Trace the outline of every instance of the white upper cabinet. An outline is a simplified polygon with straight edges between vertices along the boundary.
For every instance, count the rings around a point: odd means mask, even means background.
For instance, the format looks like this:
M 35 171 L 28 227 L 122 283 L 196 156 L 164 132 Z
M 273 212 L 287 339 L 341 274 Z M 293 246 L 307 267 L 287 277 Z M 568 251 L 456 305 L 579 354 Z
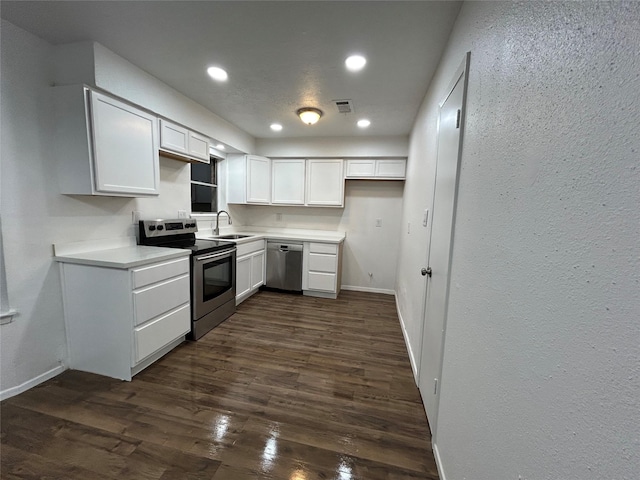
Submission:
M 268 204 L 270 201 L 270 159 L 254 155 L 247 155 L 247 203 L 255 203 Z
M 272 204 L 295 205 L 304 205 L 305 201 L 305 183 L 306 159 L 276 159 L 271 162 Z
M 247 203 L 260 204 L 269 204 L 271 199 L 271 167 L 269 158 L 253 155 L 238 155 L 232 154 L 227 156 L 226 161 L 228 166 L 227 175 L 227 202 L 243 204 Z
M 54 149 L 56 156 L 61 193 L 68 194 L 118 196 L 151 196 L 159 194 L 159 167 L 157 125 L 156 117 L 131 105 L 82 86 L 54 87 L 53 92 L 55 110 L 54 135 Z
M 205 163 L 209 163 L 209 139 L 186 128 L 168 121 L 164 119 L 160 119 L 160 148 L 165 151 L 185 157 L 186 161 L 194 160 Z
M 350 159 L 346 161 L 345 178 L 350 179 L 400 180 L 405 180 L 406 163 L 406 159 Z
M 169 122 L 163 119 L 160 119 L 160 137 L 161 141 L 160 146 L 161 149 L 185 155 L 188 155 L 188 148 L 189 130 L 183 127 Z
M 189 131 L 188 154 L 191 157 L 199 160 L 205 163 L 210 163 L 209 149 L 210 143 L 208 138 L 195 132 Z
M 336 206 L 341 207 L 344 203 L 344 161 L 341 159 L 310 159 L 307 161 L 306 184 L 306 205 L 311 206 Z

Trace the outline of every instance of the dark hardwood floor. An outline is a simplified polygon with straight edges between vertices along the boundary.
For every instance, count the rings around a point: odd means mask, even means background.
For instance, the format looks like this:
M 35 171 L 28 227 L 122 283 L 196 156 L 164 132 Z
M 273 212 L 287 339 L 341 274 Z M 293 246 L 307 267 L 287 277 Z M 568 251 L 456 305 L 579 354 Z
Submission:
M 438 479 L 426 418 L 412 374 L 392 296 L 343 291 L 336 301 L 263 291 L 239 305 L 238 312 L 199 341 L 185 343 L 127 383 L 77 371 L 69 371 L 1 404 L 1 478 L 8 479 L 249 479 L 317 480 Z

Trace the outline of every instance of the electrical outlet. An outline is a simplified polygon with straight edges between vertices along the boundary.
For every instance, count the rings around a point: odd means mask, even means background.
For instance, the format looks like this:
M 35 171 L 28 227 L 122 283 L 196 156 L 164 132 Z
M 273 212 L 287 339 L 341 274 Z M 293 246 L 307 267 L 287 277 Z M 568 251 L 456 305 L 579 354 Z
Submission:
M 407 229 L 407 234 L 410 234 L 411 232 L 411 224 L 412 223 L 408 222 Z
M 428 223 L 429 211 L 429 209 L 425 209 L 423 216 L 423 220 L 422 223 L 424 227 L 427 227 Z
M 382 227 L 382 220 L 383 219 L 380 218 L 376 219 L 376 227 Z
M 178 210 L 178 218 L 184 219 L 188 218 L 188 215 L 186 210 Z
M 282 221 L 282 213 L 276 213 L 276 221 Z
M 140 219 L 140 211 L 134 211 L 136 210 L 132 211 L 132 222 L 135 226 L 136 225 L 139 223 Z

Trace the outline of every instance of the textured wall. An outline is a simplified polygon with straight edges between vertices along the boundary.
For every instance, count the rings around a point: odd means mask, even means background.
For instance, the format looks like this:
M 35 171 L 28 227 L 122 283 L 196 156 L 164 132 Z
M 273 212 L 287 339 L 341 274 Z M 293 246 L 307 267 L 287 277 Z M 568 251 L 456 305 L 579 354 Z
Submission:
M 0 392 L 16 393 L 12 389 L 56 369 L 67 358 L 60 283 L 57 263 L 52 260 L 52 244 L 88 240 L 134 236 L 134 228 L 131 222 L 131 212 L 136 209 L 146 218 L 176 216 L 178 209 L 190 210 L 189 165 L 183 162 L 160 158 L 160 197 L 133 199 L 110 197 L 72 196 L 60 195 L 52 163 L 57 160 L 51 156 L 52 130 L 50 124 L 52 112 L 48 98 L 54 70 L 49 63 L 53 48 L 45 42 L 7 22 L 2 21 L 1 36 L 2 81 L 1 86 L 1 209 L 6 272 L 10 304 L 20 312 L 12 323 L 0 327 Z
M 432 179 L 435 145 L 432 139 L 438 101 L 466 50 L 471 52 L 468 110 L 453 253 L 451 292 L 436 443 L 447 480 L 544 479 L 636 479 L 640 470 L 640 208 L 640 4 L 633 2 L 517 3 L 471 2 L 464 5 L 414 129 L 409 160 L 419 179 Z M 412 271 L 407 268 L 407 254 L 422 251 L 415 240 L 404 235 L 399 273 L 401 310 L 412 316 L 421 293 L 408 287 Z M 413 181 L 406 184 L 404 221 L 417 217 L 429 197 Z M 411 319 L 412 335 L 419 329 Z

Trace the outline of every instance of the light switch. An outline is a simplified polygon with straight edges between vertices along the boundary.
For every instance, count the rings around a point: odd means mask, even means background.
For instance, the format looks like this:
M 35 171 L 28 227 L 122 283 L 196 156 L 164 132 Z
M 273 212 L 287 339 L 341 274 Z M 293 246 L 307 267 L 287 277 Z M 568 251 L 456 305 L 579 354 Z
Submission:
M 428 225 L 429 209 L 425 209 L 423 216 L 423 221 L 422 223 L 425 228 Z
M 376 227 L 381 227 L 382 225 L 382 220 L 383 219 L 379 218 L 377 219 L 376 220 Z

